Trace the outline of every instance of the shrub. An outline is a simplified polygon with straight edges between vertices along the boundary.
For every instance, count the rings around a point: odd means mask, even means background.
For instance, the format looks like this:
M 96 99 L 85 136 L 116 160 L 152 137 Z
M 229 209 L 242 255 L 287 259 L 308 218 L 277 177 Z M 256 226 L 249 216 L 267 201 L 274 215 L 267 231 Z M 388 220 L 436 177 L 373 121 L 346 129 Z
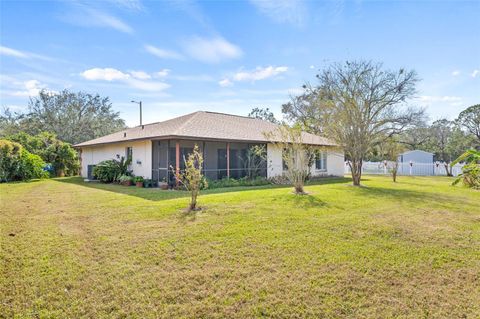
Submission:
M 120 160 L 115 159 L 103 161 L 98 164 L 94 167 L 93 174 L 94 177 L 104 183 L 118 182 L 120 177 L 123 175 L 131 175 L 131 172 L 127 169 L 131 159 L 126 160 L 122 156 Z
M 245 177 L 243 178 L 237 179 L 229 178 L 225 178 L 218 180 L 208 180 L 207 184 L 209 189 L 229 187 L 244 186 L 258 186 L 270 184 L 272 183 L 268 180 L 262 177 L 258 177 L 251 179 L 247 178 L 249 177 Z
M 136 176 L 134 179 L 134 180 L 136 183 L 140 182 L 144 182 L 144 178 L 141 176 Z
M 0 140 L 0 181 L 4 182 L 15 181 L 24 181 L 36 178 L 43 178 L 48 176 L 47 172 L 43 169 L 46 165 L 44 161 L 37 155 L 32 154 L 23 148 L 20 144 L 6 140 Z
M 126 182 L 133 181 L 133 177 L 128 175 L 121 175 L 118 180 L 120 181 L 118 182 Z
M 21 156 L 21 161 L 20 176 L 20 180 L 28 180 L 38 178 L 48 178 L 49 176 L 48 172 L 44 169 L 46 165 L 42 158 L 36 154 L 32 154 L 25 150 L 23 150 Z
M 93 175 L 94 177 L 102 182 L 106 183 L 110 183 L 116 180 L 118 175 L 118 169 L 116 165 L 113 160 L 108 160 L 101 162 L 93 168 Z
M 43 160 L 51 165 L 51 171 L 52 176 L 66 176 L 76 175 L 80 166 L 77 151 L 72 148 L 70 144 L 64 142 L 56 138 L 55 134 L 45 132 L 35 135 L 31 135 L 21 132 L 10 136 L 6 139 L 19 143 L 28 151 L 33 154 L 39 155 Z
M 275 176 L 268 179 L 268 180 L 271 184 L 280 185 L 289 185 L 290 183 L 290 181 L 288 177 L 284 175 L 278 175 L 280 176 Z
M 121 175 L 118 180 L 120 184 L 125 185 L 123 186 L 128 186 L 132 185 L 134 178 L 132 176 L 126 175 Z

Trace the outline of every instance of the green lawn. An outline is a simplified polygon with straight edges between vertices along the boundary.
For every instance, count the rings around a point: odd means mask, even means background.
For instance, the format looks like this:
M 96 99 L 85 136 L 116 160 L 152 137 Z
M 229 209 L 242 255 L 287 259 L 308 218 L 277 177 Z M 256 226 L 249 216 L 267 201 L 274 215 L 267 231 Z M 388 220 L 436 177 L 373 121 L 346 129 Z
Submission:
M 37 318 L 159 318 L 194 317 L 198 318 L 301 317 L 342 318 L 480 318 L 480 192 L 451 186 L 451 179 L 438 177 L 400 177 L 396 185 L 386 177 L 366 176 L 363 188 L 349 186 L 349 179 L 328 179 L 322 183 L 306 186 L 309 196 L 293 196 L 290 188 L 274 187 L 219 189 L 201 194 L 200 203 L 204 210 L 194 215 L 183 212 L 188 202 L 188 193 L 86 183 L 75 178 L 0 185 L 0 317 Z

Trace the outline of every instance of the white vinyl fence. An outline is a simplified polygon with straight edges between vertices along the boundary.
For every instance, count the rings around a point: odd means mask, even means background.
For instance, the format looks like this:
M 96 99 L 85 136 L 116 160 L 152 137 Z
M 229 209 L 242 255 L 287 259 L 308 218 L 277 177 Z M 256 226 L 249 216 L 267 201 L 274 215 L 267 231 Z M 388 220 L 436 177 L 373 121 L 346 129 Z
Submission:
M 411 163 L 399 163 L 398 174 L 399 175 L 426 176 L 447 176 L 445 166 L 443 163 L 417 163 L 413 162 Z M 379 162 L 364 162 L 362 166 L 362 174 L 390 174 L 391 163 Z M 456 164 L 452 169 L 453 176 L 458 176 L 462 172 L 461 170 L 464 164 Z M 350 174 L 350 168 L 347 161 L 345 164 L 345 174 Z

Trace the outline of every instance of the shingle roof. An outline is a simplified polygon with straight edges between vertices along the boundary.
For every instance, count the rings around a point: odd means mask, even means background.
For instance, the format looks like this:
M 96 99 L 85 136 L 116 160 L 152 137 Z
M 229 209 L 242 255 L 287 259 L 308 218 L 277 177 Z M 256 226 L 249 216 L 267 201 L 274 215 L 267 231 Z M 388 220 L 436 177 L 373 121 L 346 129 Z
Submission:
M 269 140 L 264 135 L 265 132 L 271 132 L 277 130 L 277 125 L 263 120 L 235 115 L 203 111 L 199 111 L 161 122 L 143 125 L 127 129 L 108 135 L 74 145 L 79 147 L 135 140 L 159 138 L 170 138 L 203 139 L 257 142 L 268 142 Z M 303 140 L 306 144 L 330 146 L 336 145 L 334 142 L 322 137 L 307 133 L 303 133 Z

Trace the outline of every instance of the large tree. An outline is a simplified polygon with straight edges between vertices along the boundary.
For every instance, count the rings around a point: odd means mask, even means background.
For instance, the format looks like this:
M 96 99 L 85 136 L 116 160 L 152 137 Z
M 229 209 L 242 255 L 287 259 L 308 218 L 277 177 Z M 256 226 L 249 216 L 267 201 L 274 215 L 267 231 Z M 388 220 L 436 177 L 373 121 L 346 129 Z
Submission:
M 424 123 L 419 123 L 419 125 L 409 128 L 399 135 L 398 142 L 405 145 L 408 149 L 412 150 L 423 149 L 429 140 L 430 134 L 429 126 Z
M 428 142 L 425 146 L 425 149 L 434 153 L 435 155 L 435 160 L 442 162 L 445 167 L 448 176 L 452 176 L 452 168 L 450 164 L 458 157 L 472 146 L 474 142 L 473 137 L 468 135 L 456 126 L 455 123 L 446 119 L 443 119 L 433 122 L 429 129 L 429 138 Z
M 119 117 L 119 113 L 114 111 L 108 97 L 102 97 L 97 94 L 94 95 L 82 92 L 72 92 L 65 90 L 58 93 L 53 93 L 41 91 L 37 97 L 32 97 L 29 102 L 28 111 L 24 114 L 14 114 L 6 109 L 0 117 L 0 133 L 7 135 L 17 133 L 21 131 L 34 135 L 47 131 L 53 133 L 61 140 L 73 144 L 109 134 L 125 127 L 125 121 Z
M 471 106 L 466 109 L 460 113 L 456 121 L 463 128 L 468 132 L 476 137 L 478 145 L 480 146 L 480 103 L 475 105 Z
M 257 107 L 252 109 L 250 113 L 249 112 L 248 117 L 260 119 L 276 124 L 277 124 L 281 123 L 275 117 L 274 113 L 269 110 L 271 109 L 267 108 L 263 109 L 264 108 L 257 108 Z
M 384 69 L 382 64 L 369 61 L 352 61 L 354 62 L 335 63 L 322 70 L 317 76 L 319 82 L 317 86 L 305 85 L 305 93 L 298 97 L 294 97 L 291 102 L 284 105 L 282 109 L 289 119 L 302 124 L 306 128 L 316 133 L 322 134 L 334 140 L 343 147 L 350 166 L 354 185 L 360 185 L 362 164 L 364 159 L 371 150 L 386 137 L 400 133 L 423 119 L 423 110 L 415 109 L 406 107 L 407 101 L 415 95 L 418 78 L 415 71 L 402 69 L 394 71 Z

